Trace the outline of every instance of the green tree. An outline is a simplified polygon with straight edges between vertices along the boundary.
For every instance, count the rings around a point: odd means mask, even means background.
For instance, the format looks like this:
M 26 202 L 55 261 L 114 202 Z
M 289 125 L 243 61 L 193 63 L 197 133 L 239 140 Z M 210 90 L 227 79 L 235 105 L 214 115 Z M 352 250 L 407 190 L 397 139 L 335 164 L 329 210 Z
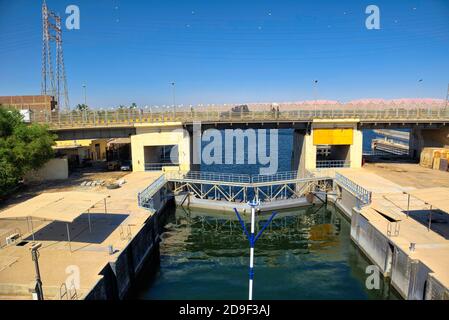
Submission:
M 56 136 L 48 131 L 47 127 L 37 124 L 28 125 L 22 121 L 22 115 L 18 111 L 4 108 L 0 108 L 0 196 L 7 195 L 18 183 L 25 173 L 33 169 L 37 169 L 54 156 L 52 146 Z
M 77 104 L 75 108 L 78 111 L 86 111 L 90 108 L 85 104 Z

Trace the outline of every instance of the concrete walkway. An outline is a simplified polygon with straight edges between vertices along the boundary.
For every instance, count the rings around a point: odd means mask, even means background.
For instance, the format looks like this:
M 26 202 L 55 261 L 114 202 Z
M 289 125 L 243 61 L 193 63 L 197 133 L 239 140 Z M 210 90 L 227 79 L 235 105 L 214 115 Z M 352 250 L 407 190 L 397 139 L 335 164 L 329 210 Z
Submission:
M 410 216 L 407 217 L 408 195 L 403 192 L 414 188 L 410 183 L 402 185 L 403 177 L 392 181 L 374 174 L 371 170 L 363 169 L 346 169 L 339 172 L 366 189 L 373 192 L 372 197 L 372 205 L 362 209 L 362 215 L 380 232 L 393 243 L 407 253 L 410 258 L 419 260 L 432 270 L 434 277 L 449 289 L 449 213 L 440 213 L 433 211 L 432 216 L 432 227 L 428 231 L 428 223 L 429 205 L 411 196 L 410 203 Z M 397 236 L 387 234 L 389 220 L 373 208 L 383 209 L 399 217 L 399 232 Z M 410 250 L 411 243 L 415 243 L 415 251 Z M 441 186 L 437 181 L 433 181 L 433 186 Z M 428 171 L 429 176 L 431 176 L 431 169 L 420 168 Z M 449 181 L 449 173 L 444 173 Z M 394 175 L 389 176 L 394 179 Z
M 90 210 L 92 221 L 92 232 L 89 231 L 87 215 L 82 216 L 69 225 L 72 239 L 71 250 L 67 241 L 66 225 L 58 222 L 43 222 L 35 224 L 35 241 L 42 243 L 39 260 L 45 296 L 46 299 L 59 299 L 59 294 L 62 284 L 67 282 L 67 287 L 71 287 L 72 279 L 75 284 L 79 280 L 79 287 L 76 291 L 78 299 L 82 298 L 96 283 L 100 278 L 99 273 L 109 261 L 114 261 L 130 240 L 141 228 L 149 216 L 149 211 L 139 208 L 137 204 L 137 193 L 159 177 L 160 173 L 145 173 L 137 172 L 128 174 L 124 178 L 126 182 L 121 188 L 110 190 L 104 189 L 99 192 L 107 193 L 111 196 L 107 201 L 107 213 L 105 213 L 104 204 L 100 203 Z M 31 299 L 28 289 L 33 282 L 35 274 L 30 252 L 31 237 L 22 221 L 6 220 L 0 220 L 0 229 L 7 230 L 13 230 L 18 227 L 25 233 L 23 238 L 25 245 L 10 245 L 0 249 L 0 299 L 14 298 Z M 112 245 L 115 251 L 113 255 L 109 255 L 109 245 Z

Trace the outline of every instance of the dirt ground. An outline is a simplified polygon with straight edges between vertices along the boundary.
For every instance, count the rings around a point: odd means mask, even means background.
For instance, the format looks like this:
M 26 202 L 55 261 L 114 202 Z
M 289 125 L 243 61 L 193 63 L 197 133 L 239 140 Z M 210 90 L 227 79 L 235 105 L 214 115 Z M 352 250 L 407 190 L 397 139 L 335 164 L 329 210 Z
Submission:
M 437 187 L 449 187 L 449 172 L 445 172 L 437 170 L 434 170 L 422 167 L 418 164 L 410 163 L 398 163 L 390 162 L 392 163 L 385 162 L 387 163 L 365 163 L 364 168 L 378 175 L 402 186 L 407 187 L 422 188 Z

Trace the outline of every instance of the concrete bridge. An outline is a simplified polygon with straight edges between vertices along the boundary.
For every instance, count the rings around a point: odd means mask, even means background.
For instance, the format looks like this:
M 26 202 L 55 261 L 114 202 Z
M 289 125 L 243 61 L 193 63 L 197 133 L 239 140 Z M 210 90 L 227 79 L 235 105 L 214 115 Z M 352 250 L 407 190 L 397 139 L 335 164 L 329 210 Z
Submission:
M 70 112 L 34 113 L 31 122 L 46 123 L 51 130 L 58 134 L 59 140 L 90 139 L 126 137 L 131 136 L 131 143 L 133 166 L 133 171 L 142 171 L 149 170 L 151 164 L 160 164 L 160 170 L 194 170 L 192 148 L 194 141 L 193 127 L 197 123 L 201 123 L 201 131 L 209 128 L 226 129 L 249 128 L 260 129 L 287 128 L 294 129 L 293 154 L 293 170 L 313 170 L 321 166 L 329 166 L 357 168 L 361 166 L 363 140 L 362 129 L 410 129 L 410 153 L 416 159 L 424 147 L 441 147 L 449 144 L 449 109 L 446 104 L 420 105 L 392 105 L 382 104 L 344 105 L 309 105 L 281 104 L 274 108 L 267 104 L 236 112 L 224 107 L 216 107 L 208 109 L 180 108 L 171 108 L 161 111 L 146 108 L 140 109 L 95 110 L 80 112 Z M 177 147 L 178 163 L 169 163 L 156 159 L 154 155 L 161 152 L 164 146 Z M 320 146 L 330 147 L 330 162 L 326 163 L 320 160 Z

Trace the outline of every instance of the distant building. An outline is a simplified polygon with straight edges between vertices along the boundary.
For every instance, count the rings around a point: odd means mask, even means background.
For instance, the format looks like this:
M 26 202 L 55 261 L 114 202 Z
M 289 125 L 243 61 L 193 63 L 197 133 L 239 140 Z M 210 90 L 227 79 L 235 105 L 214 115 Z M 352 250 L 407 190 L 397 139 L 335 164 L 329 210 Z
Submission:
M 0 106 L 9 106 L 14 108 L 18 110 L 30 110 L 33 112 L 38 112 L 45 111 L 49 112 L 57 109 L 57 103 L 53 96 L 43 95 L 30 95 L 28 96 L 0 96 Z

